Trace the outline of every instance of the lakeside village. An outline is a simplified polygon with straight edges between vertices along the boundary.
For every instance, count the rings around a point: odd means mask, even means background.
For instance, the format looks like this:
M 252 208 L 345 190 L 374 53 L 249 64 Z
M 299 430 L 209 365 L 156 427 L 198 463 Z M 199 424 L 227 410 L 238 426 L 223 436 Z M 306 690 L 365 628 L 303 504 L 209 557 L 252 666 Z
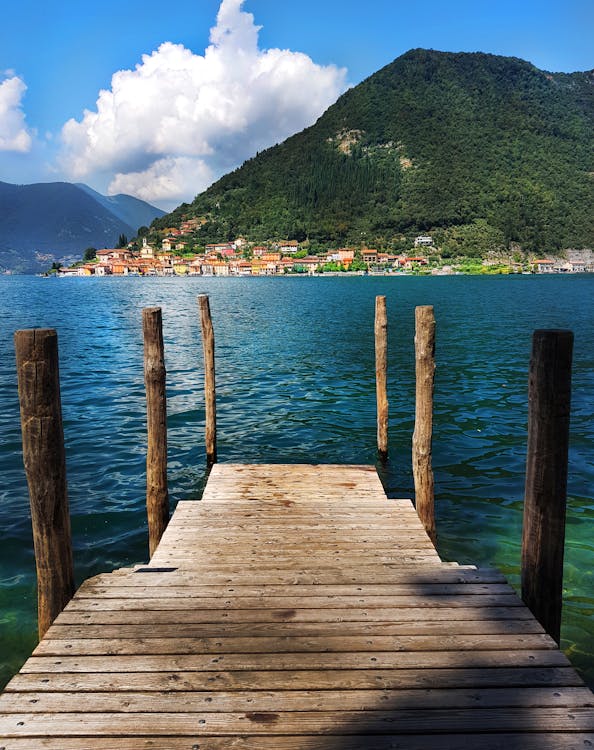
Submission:
M 526 258 L 517 253 L 514 258 L 510 257 L 442 259 L 431 235 L 420 235 L 413 239 L 410 253 L 394 254 L 367 248 L 342 248 L 312 255 L 297 240 L 273 242 L 267 245 L 256 245 L 241 237 L 232 242 L 207 245 L 201 253 L 184 236 L 192 233 L 195 228 L 190 220 L 179 228 L 169 228 L 163 231 L 159 243 L 144 236 L 141 244 L 121 242 L 122 247 L 92 251 L 93 257 L 66 267 L 54 267 L 50 273 L 61 277 L 82 276 L 271 276 L 292 274 L 311 275 L 444 275 L 467 274 L 556 273 L 577 273 L 594 272 L 594 253 L 590 250 L 567 251 L 565 258 Z

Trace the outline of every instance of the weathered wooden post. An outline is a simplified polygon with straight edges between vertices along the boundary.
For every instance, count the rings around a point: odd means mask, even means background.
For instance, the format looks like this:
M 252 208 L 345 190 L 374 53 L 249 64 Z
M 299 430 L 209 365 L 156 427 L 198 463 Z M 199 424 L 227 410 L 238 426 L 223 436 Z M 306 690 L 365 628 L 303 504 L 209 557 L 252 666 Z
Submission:
M 18 388 L 20 404 L 24 464 L 29 489 L 38 589 L 38 631 L 40 640 L 74 594 L 74 579 L 71 534 L 67 488 L 64 441 L 59 380 L 58 345 L 56 330 L 50 329 L 17 330 L 14 337 L 18 375 Z
M 533 333 L 532 351 L 529 373 L 529 403 L 525 498 L 522 543 L 522 567 L 521 574 L 522 598 L 546 631 L 559 643 L 560 639 L 567 483 L 573 332 L 566 330 L 538 330 Z
M 388 424 L 389 408 L 387 392 L 387 319 L 386 300 L 385 296 L 377 296 L 375 304 L 375 322 L 374 326 L 375 340 L 376 397 L 377 403 L 377 446 L 379 455 L 382 460 L 388 459 Z
M 430 538 L 435 542 L 436 538 L 434 499 L 434 480 L 432 468 L 432 439 L 435 360 L 435 320 L 433 306 L 420 306 L 415 308 L 415 349 L 416 395 L 415 422 L 412 444 L 412 457 L 416 510 Z
M 167 475 L 167 419 L 166 396 L 166 374 L 162 328 L 162 313 L 159 307 L 142 309 L 144 344 L 144 371 L 147 407 L 147 426 L 146 497 L 149 537 L 149 554 L 152 556 L 169 521 L 169 505 Z
M 214 334 L 210 310 L 209 297 L 203 294 L 198 297 L 200 313 L 204 358 L 205 416 L 205 435 L 207 466 L 212 466 L 217 460 L 216 407 L 215 372 L 215 347 Z

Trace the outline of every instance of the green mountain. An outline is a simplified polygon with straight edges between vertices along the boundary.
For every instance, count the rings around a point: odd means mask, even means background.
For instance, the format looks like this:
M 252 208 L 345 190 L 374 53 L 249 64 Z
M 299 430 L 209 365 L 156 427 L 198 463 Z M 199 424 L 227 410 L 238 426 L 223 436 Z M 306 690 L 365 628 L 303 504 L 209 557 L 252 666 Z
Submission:
M 419 49 L 410 51 L 344 94 L 313 126 L 253 158 L 166 217 L 152 223 L 156 229 L 179 224 L 186 217 L 207 219 L 196 238 L 201 243 L 243 236 L 257 242 L 273 238 L 308 239 L 315 245 L 356 243 L 394 245 L 398 235 L 435 230 L 453 254 L 463 254 L 467 237 L 477 235 L 488 245 L 501 248 L 518 242 L 524 250 L 556 252 L 568 247 L 594 247 L 594 72 L 551 75 L 522 60 L 479 53 L 445 53 Z
M 156 217 L 162 216 L 164 212 L 138 199 L 125 195 L 106 197 L 94 191 L 86 185 L 60 182 L 19 185 L 0 182 L 0 271 L 33 272 L 46 270 L 54 260 L 68 260 L 79 259 L 87 247 L 113 247 L 122 233 L 132 238 L 140 226 L 147 225 Z

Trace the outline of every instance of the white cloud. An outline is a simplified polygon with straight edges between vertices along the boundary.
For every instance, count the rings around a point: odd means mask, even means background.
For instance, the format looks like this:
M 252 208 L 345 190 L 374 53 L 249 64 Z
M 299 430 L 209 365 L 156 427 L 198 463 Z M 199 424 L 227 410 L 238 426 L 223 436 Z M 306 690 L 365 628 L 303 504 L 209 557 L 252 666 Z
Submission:
M 94 111 L 85 110 L 82 120 L 69 120 L 62 129 L 63 165 L 71 177 L 79 179 L 101 172 L 112 174 L 109 192 L 125 190 L 150 201 L 173 201 L 190 200 L 221 174 L 235 167 L 258 151 L 282 140 L 312 123 L 346 88 L 346 71 L 333 66 L 319 66 L 303 53 L 277 49 L 260 50 L 258 46 L 258 28 L 252 15 L 242 10 L 243 0 L 222 0 L 215 27 L 211 29 L 210 44 L 203 55 L 197 55 L 183 46 L 166 42 L 150 55 L 144 55 L 136 69 L 119 71 L 113 75 L 110 90 L 101 90 Z
M 13 71 L 5 71 L 13 75 L 0 83 L 0 151 L 11 151 L 25 153 L 31 150 L 33 141 L 31 134 L 26 125 L 24 112 L 21 107 L 21 101 L 27 87 L 22 79 L 15 75 Z
M 108 190 L 109 194 L 125 193 L 150 202 L 157 196 L 159 200 L 176 205 L 180 202 L 180 196 L 192 196 L 201 189 L 209 185 L 213 180 L 213 174 L 203 160 L 189 157 L 166 157 L 155 162 L 146 170 L 139 172 L 119 173 L 112 179 Z

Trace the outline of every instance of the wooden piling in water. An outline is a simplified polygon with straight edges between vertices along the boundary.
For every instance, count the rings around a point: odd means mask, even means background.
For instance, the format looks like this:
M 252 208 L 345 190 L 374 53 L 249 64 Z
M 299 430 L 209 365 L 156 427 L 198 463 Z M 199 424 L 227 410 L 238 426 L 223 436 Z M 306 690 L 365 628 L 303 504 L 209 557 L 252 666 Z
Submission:
M 24 464 L 29 489 L 38 589 L 38 629 L 40 640 L 74 594 L 74 579 L 71 534 L 67 488 L 65 454 L 59 380 L 58 345 L 56 330 L 50 329 L 17 330 L 14 337 L 17 364 Z
M 546 631 L 559 643 L 560 636 L 567 483 L 573 332 L 566 330 L 538 330 L 533 333 L 532 351 L 529 374 L 529 403 L 525 498 L 522 543 L 522 567 L 521 574 L 522 598 Z
M 420 306 L 415 308 L 415 355 L 416 391 L 415 424 L 412 445 L 412 459 L 415 490 L 415 503 L 417 512 L 432 541 L 436 541 L 436 532 L 434 502 L 434 480 L 432 468 L 432 447 L 433 401 L 435 365 L 435 320 L 433 306 Z
M 205 414 L 205 436 L 207 465 L 212 466 L 217 460 L 216 408 L 215 367 L 215 348 L 214 333 L 210 310 L 209 299 L 207 295 L 199 295 L 198 299 L 200 312 L 204 359 Z
M 169 505 L 167 475 L 167 419 L 166 396 L 166 374 L 162 328 L 162 312 L 160 306 L 142 309 L 144 345 L 144 371 L 147 407 L 147 432 L 146 497 L 149 537 L 149 554 L 152 556 L 169 521 Z
M 386 300 L 385 296 L 377 296 L 375 303 L 375 322 L 374 326 L 375 340 L 376 399 L 377 403 L 377 447 L 380 458 L 384 461 L 388 455 L 388 433 L 389 407 L 387 391 L 387 319 Z

